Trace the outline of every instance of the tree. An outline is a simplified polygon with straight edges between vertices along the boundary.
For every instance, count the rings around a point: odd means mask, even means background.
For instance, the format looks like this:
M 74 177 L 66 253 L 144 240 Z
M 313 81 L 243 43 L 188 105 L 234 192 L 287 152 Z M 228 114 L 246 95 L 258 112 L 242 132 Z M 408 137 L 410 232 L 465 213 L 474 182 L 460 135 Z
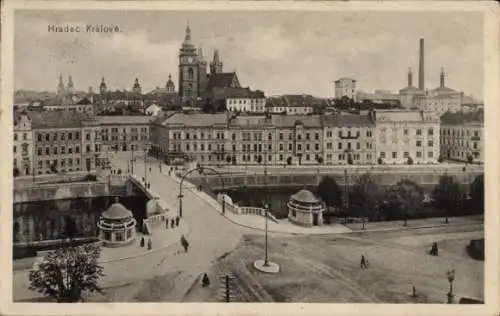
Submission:
M 380 156 L 377 161 L 377 162 L 379 165 L 383 164 L 383 160 Z
M 349 209 L 355 214 L 363 217 L 363 230 L 365 227 L 365 217 L 373 218 L 375 207 L 378 201 L 380 194 L 379 188 L 374 179 L 370 174 L 363 174 L 356 182 L 350 192 L 349 197 L 350 202 Z
M 334 178 L 330 176 L 324 176 L 321 180 L 317 188 L 317 193 L 320 198 L 325 202 L 327 206 L 332 207 L 341 207 L 343 203 L 342 198 L 342 192 L 340 188 Z
M 292 163 L 292 157 L 289 156 L 286 161 L 287 163 L 287 165 L 291 165 Z
M 462 195 L 461 191 L 457 182 L 455 182 L 454 178 L 445 174 L 439 178 L 439 183 L 435 187 L 432 193 L 433 200 L 436 207 L 441 210 L 445 211 L 445 222 L 448 223 L 449 221 L 448 217 L 453 209 L 458 206 L 459 202 L 461 201 Z
M 414 163 L 412 158 L 410 157 L 408 157 L 407 162 L 408 165 L 413 165 L 413 163 Z
M 477 209 L 481 210 L 481 213 L 484 213 L 484 198 L 485 200 L 484 191 L 484 175 L 480 175 L 479 177 L 478 175 L 470 186 L 470 192 L 471 196 L 472 204 L 475 209 Z
M 402 218 L 404 221 L 404 226 L 407 226 L 407 222 L 408 216 L 413 214 L 422 208 L 424 197 L 423 189 L 415 182 L 407 179 L 403 179 L 389 188 L 387 191 L 384 199 L 385 203 L 385 208 L 384 210 L 386 218 Z
M 79 246 L 63 246 L 47 254 L 37 266 L 29 273 L 30 289 L 36 290 L 46 296 L 52 297 L 59 302 L 77 302 L 81 300 L 84 292 L 103 292 L 98 284 L 99 280 L 104 276 L 103 269 L 98 263 L 101 249 L 97 244 L 86 244 Z
M 228 164 L 231 163 L 232 159 L 231 156 L 227 156 L 226 159 L 226 161 Z
M 318 155 L 315 157 L 316 162 L 320 164 L 324 163 L 323 162 L 323 157 L 322 157 Z
M 438 161 L 438 163 L 442 163 L 444 160 L 445 159 L 441 156 L 439 156 Z

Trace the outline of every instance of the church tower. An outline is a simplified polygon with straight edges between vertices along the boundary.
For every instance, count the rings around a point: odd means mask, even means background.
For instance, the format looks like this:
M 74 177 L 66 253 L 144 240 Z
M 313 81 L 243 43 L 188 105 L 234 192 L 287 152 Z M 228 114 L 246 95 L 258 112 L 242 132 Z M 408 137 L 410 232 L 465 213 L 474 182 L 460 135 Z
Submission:
M 73 95 L 74 89 L 74 84 L 72 80 L 72 76 L 70 75 L 68 79 L 67 90 L 66 88 L 66 93 L 71 95 L 72 93 Z
M 223 64 L 221 60 L 220 59 L 218 50 L 217 49 L 214 51 L 214 55 L 213 60 L 210 64 L 210 73 L 213 74 L 222 73 L 223 69 Z
M 105 94 L 107 91 L 107 84 L 106 86 L 105 80 L 103 77 L 99 86 L 99 90 L 100 94 Z
M 185 101 L 199 97 L 199 69 L 198 56 L 194 45 L 191 38 L 191 29 L 188 23 L 185 33 L 185 37 L 179 52 L 179 93 L 181 100 Z
M 206 89 L 207 83 L 208 83 L 207 62 L 204 57 L 203 52 L 201 46 L 198 50 L 199 69 L 198 72 L 198 96 L 201 96 Z
M 57 94 L 60 95 L 64 95 L 65 93 L 65 87 L 63 82 L 62 75 L 59 76 L 59 81 L 57 89 Z
M 166 93 L 170 94 L 175 93 L 175 85 L 173 81 L 172 80 L 171 74 L 169 74 L 168 80 L 165 87 Z
M 138 78 L 135 78 L 134 84 L 132 90 L 133 94 L 134 93 L 140 94 L 142 90 L 141 86 L 140 86 Z

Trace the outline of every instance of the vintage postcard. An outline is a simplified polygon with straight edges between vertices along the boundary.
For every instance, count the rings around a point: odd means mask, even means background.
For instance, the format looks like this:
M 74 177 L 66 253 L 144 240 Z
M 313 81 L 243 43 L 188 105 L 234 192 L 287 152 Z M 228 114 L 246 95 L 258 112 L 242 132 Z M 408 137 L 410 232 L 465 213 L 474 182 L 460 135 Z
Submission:
M 499 315 L 498 197 L 499 45 L 498 5 L 493 2 L 362 2 L 48 1 L 4 1 L 2 5 L 1 124 L 2 131 L 1 226 L 2 260 L 1 313 L 9 315 Z

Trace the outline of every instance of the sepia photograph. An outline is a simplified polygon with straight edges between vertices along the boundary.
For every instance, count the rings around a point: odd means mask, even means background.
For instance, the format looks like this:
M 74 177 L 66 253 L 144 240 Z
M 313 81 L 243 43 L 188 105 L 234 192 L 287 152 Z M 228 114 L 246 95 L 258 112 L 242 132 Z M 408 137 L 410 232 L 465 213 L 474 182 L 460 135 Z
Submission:
M 455 305 L 459 311 L 475 305 L 498 304 L 498 293 L 487 294 L 487 281 L 498 285 L 498 262 L 493 262 L 493 278 L 486 278 L 489 255 L 485 242 L 486 227 L 498 232 L 498 219 L 487 220 L 489 212 L 497 212 L 496 193 L 486 187 L 497 184 L 498 174 L 489 164 L 497 165 L 496 149 L 486 148 L 495 137 L 495 111 L 487 74 L 498 76 L 498 63 L 493 73 L 485 64 L 490 52 L 498 60 L 498 49 L 490 51 L 485 5 L 465 10 L 390 10 L 371 10 L 369 5 L 334 9 L 327 4 L 312 10 L 306 2 L 289 10 L 248 2 L 250 9 L 219 3 L 161 6 L 162 0 L 140 8 L 112 1 L 101 7 L 83 3 L 73 9 L 65 0 L 59 8 L 42 4 L 13 7 L 16 1 L 6 1 L 2 16 L 10 31 L 3 30 L 2 89 L 3 166 L 2 183 L 2 252 L 9 294 L 1 293 L 10 304 L 29 303 L 33 312 L 53 307 L 63 314 L 62 305 L 45 303 L 77 303 L 81 313 L 89 303 L 221 303 L 215 310 L 223 312 L 228 303 L 305 303 L 398 304 L 406 314 L 424 309 L 415 306 Z M 498 249 L 498 233 L 494 233 L 487 243 Z M 325 305 L 322 313 L 335 311 Z M 152 313 L 169 313 L 163 308 Z

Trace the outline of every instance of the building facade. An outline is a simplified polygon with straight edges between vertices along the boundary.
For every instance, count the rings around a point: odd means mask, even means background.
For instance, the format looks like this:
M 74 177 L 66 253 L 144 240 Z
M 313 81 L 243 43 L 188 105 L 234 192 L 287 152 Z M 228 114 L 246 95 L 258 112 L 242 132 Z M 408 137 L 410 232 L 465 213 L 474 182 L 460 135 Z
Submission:
M 375 147 L 376 143 L 375 132 L 375 122 L 372 113 L 357 115 L 348 114 L 328 115 L 323 117 L 324 158 L 324 163 L 328 165 L 349 164 L 371 164 L 376 163 L 376 154 Z
M 14 177 L 30 175 L 34 172 L 33 163 L 34 159 L 33 152 L 33 143 L 32 122 L 27 112 L 14 113 L 13 132 L 13 175 Z
M 470 113 L 447 113 L 441 117 L 441 156 L 446 160 L 474 163 L 484 163 L 484 111 L 477 111 Z
M 34 150 L 33 156 L 34 160 L 33 168 L 36 174 L 44 174 L 74 172 L 94 172 L 96 167 L 96 162 L 99 158 L 101 154 L 101 146 L 100 127 L 99 123 L 94 117 L 84 115 L 80 113 L 68 111 L 55 111 L 53 112 L 29 112 L 28 114 L 32 122 Z
M 347 98 L 353 99 L 355 95 L 356 87 L 356 80 L 349 78 L 340 78 L 334 82 L 335 94 L 335 98 L 339 99 L 343 97 L 349 97 Z
M 153 117 L 147 116 L 97 116 L 96 118 L 100 126 L 103 148 L 104 151 L 142 151 L 146 149 L 149 142 L 150 123 Z
M 376 126 L 375 130 L 377 162 L 383 164 L 403 164 L 407 163 L 424 164 L 437 163 L 440 152 L 440 144 L 439 140 L 440 130 L 440 124 L 439 119 L 434 113 L 416 110 L 379 110 L 374 113 L 376 122 Z
M 228 89 L 226 97 L 226 108 L 228 111 L 235 112 L 262 113 L 264 113 L 266 109 L 266 99 L 264 93 L 261 91 L 252 91 L 248 88 L 231 88 L 233 89 Z

